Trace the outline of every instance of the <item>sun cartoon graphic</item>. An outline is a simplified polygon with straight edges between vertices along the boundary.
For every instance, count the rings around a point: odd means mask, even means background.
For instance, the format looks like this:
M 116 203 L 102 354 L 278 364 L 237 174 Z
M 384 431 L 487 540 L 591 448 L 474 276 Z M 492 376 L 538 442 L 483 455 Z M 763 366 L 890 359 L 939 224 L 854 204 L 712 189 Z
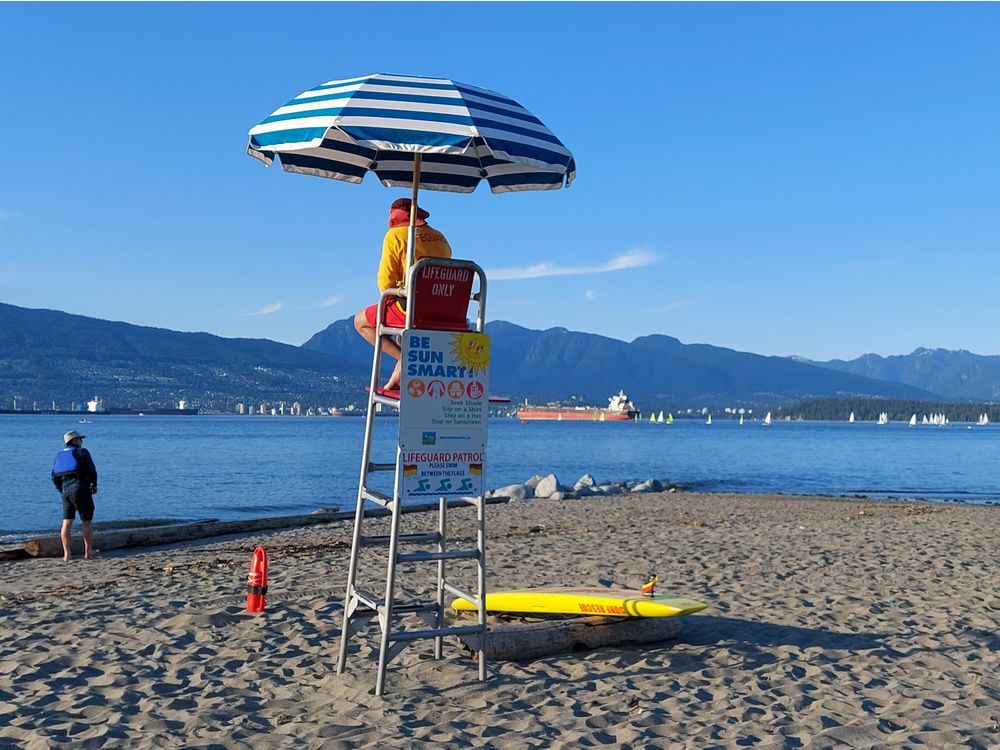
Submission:
M 452 354 L 457 362 L 476 372 L 484 371 L 488 369 L 490 357 L 490 346 L 489 337 L 485 334 L 471 333 L 460 333 L 452 335 Z

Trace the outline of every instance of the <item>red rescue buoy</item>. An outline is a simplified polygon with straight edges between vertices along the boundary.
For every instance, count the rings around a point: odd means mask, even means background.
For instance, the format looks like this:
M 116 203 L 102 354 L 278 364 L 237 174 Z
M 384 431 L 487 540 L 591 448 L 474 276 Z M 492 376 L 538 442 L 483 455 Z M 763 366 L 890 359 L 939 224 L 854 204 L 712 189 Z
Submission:
M 259 546 L 255 548 L 249 570 L 247 584 L 247 611 L 256 614 L 263 612 L 266 602 L 268 571 L 268 565 L 266 551 L 264 547 Z

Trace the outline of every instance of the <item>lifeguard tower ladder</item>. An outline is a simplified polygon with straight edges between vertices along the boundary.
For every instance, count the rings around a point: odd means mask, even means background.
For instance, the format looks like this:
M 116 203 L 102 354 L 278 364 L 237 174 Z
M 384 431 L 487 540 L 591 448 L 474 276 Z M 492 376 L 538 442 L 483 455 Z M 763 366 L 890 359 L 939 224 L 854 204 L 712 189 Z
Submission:
M 405 290 L 385 290 L 379 304 L 362 455 L 337 673 L 345 671 L 349 639 L 375 616 L 379 622 L 381 635 L 375 695 L 384 694 L 387 666 L 411 641 L 434 638 L 434 659 L 442 658 L 444 636 L 479 635 L 478 680 L 486 681 L 486 616 L 484 606 L 486 591 L 485 526 L 485 496 L 459 498 L 459 502 L 475 506 L 477 515 L 476 547 L 469 549 L 455 549 L 448 546 L 447 519 L 448 499 L 438 498 L 437 530 L 418 533 L 400 533 L 400 522 L 403 479 L 401 439 L 397 442 L 395 462 L 374 462 L 371 457 L 376 407 L 401 408 L 399 393 L 391 394 L 378 389 L 383 339 L 421 331 L 470 331 L 467 316 L 470 301 L 477 301 L 476 331 L 482 333 L 485 319 L 486 275 L 478 265 L 471 261 L 424 258 L 411 267 Z M 432 600 L 397 601 L 395 597 L 397 564 L 437 562 L 436 597 Z M 388 552 L 384 592 L 382 596 L 358 584 L 360 548 L 387 544 Z M 475 602 L 479 619 L 475 625 L 446 625 L 446 593 Z M 475 595 L 453 584 L 446 575 L 447 560 L 475 560 L 477 565 L 477 589 Z M 391 510 L 390 535 L 369 536 L 362 533 L 366 501 Z M 406 302 L 406 329 L 393 328 L 386 324 L 386 308 L 401 299 Z M 435 280 L 440 278 L 442 269 L 467 269 L 466 279 L 455 283 L 449 294 L 442 294 Z M 372 473 L 394 471 L 392 496 L 376 490 L 368 484 Z M 396 619 L 411 613 L 422 617 L 426 626 L 419 629 L 398 627 Z M 400 551 L 401 544 L 434 545 L 434 550 Z M 472 293 L 475 276 L 479 278 L 478 292 Z

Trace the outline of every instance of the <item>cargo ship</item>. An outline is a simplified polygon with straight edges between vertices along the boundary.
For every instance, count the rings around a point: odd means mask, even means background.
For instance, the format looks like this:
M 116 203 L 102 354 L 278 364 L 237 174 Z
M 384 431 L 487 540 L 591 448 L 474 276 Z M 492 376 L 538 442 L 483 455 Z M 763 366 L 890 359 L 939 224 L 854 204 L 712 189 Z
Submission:
M 522 422 L 539 420 L 558 421 L 626 421 L 637 419 L 640 414 L 623 390 L 610 398 L 608 407 L 604 408 L 592 407 L 559 407 L 531 406 L 526 404 L 518 409 L 518 417 Z

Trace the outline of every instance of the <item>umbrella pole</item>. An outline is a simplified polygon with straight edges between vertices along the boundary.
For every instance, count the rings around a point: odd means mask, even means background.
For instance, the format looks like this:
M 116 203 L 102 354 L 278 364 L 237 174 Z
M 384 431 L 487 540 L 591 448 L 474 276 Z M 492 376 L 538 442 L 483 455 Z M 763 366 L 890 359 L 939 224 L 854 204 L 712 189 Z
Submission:
M 406 266 L 404 270 L 404 279 L 408 277 L 409 270 L 415 262 L 415 234 L 417 211 L 417 206 L 421 168 L 422 154 L 416 151 L 414 160 L 413 183 L 409 223 L 407 239 L 407 259 Z

